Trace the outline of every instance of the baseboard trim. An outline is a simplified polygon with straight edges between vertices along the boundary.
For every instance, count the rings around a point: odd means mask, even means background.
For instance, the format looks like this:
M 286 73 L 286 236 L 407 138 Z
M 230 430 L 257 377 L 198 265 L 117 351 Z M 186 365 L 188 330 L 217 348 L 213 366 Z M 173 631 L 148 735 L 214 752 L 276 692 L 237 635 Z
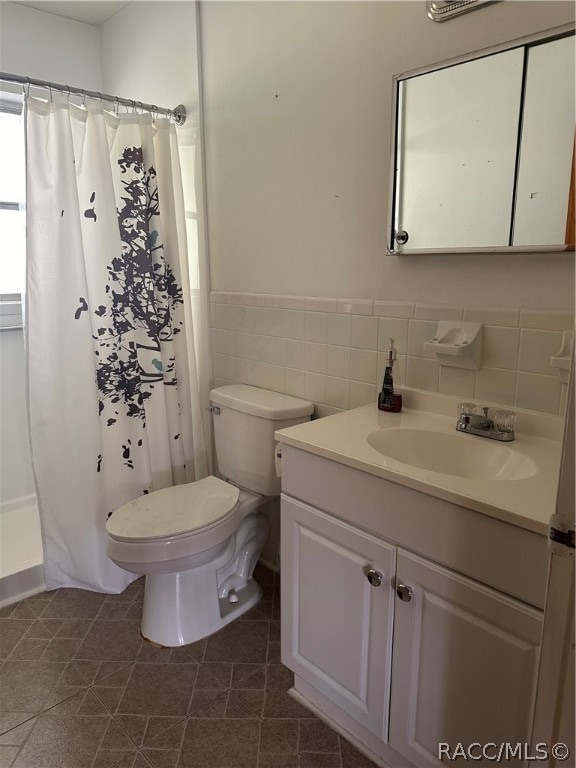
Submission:
M 278 566 L 273 564 L 268 561 L 264 559 L 260 558 L 259 561 L 260 564 L 270 570 L 278 574 L 280 573 L 280 570 Z
M 38 565 L 28 569 L 0 578 L 0 608 L 10 605 L 21 600 L 46 591 L 44 568 L 43 565 Z

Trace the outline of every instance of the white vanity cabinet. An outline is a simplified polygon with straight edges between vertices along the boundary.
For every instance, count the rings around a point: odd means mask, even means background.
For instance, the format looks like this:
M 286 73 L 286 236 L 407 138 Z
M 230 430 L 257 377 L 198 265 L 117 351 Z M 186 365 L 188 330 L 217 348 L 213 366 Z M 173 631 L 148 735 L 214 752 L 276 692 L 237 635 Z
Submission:
M 417 766 L 437 763 L 439 741 L 454 747 L 458 744 L 528 742 L 534 697 L 542 619 L 538 611 L 415 555 L 400 550 L 397 559 L 397 582 L 411 591 L 409 603 L 396 598 L 392 666 L 393 681 L 390 711 L 390 745 Z
M 287 575 L 284 583 L 283 628 L 282 643 L 287 664 L 362 725 L 386 739 L 387 733 L 393 617 L 393 594 L 390 588 L 395 566 L 395 548 L 295 500 L 282 498 L 282 573 Z
M 282 609 L 282 661 L 296 673 L 295 690 L 390 766 L 439 767 L 438 744 L 529 742 L 535 686 L 548 555 L 544 537 L 286 445 L 283 449 L 283 479 L 281 549 Z

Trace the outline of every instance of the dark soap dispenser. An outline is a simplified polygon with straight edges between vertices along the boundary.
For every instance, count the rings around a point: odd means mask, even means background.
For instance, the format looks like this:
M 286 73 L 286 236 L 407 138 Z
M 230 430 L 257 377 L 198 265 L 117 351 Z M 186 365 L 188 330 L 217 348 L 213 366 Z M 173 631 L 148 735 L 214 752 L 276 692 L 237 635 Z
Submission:
M 394 340 L 390 337 L 390 347 L 387 353 L 387 359 L 384 376 L 382 389 L 378 398 L 378 406 L 379 410 L 397 413 L 402 410 L 402 395 L 394 393 L 393 368 L 397 357 L 397 353 L 394 344 Z

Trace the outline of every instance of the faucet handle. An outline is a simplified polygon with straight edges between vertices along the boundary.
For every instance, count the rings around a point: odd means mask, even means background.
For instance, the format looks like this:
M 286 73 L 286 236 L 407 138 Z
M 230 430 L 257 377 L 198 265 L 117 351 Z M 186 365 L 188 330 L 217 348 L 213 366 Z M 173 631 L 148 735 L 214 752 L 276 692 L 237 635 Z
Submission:
M 458 404 L 458 416 L 460 417 L 466 415 L 473 415 L 477 413 L 477 406 L 475 403 L 467 402 L 463 402 Z
M 482 410 L 485 418 L 488 418 L 489 408 L 488 406 L 484 407 L 483 406 Z
M 494 423 L 497 429 L 502 432 L 515 433 L 517 415 L 515 412 L 506 410 L 499 410 L 494 413 Z

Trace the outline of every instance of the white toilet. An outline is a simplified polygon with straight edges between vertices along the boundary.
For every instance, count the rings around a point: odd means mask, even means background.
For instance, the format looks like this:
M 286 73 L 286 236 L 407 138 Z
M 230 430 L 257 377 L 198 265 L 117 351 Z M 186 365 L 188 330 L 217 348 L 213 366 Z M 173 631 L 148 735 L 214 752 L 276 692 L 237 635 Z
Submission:
M 179 646 L 193 642 L 215 632 L 259 602 L 262 592 L 252 577 L 254 567 L 269 534 L 268 518 L 258 510 L 264 502 L 280 493 L 280 481 L 276 474 L 274 431 L 310 420 L 314 404 L 297 398 L 245 385 L 230 385 L 211 390 L 216 455 L 219 472 L 227 481 L 211 476 L 192 483 L 168 488 L 139 497 L 115 511 L 107 521 L 107 555 L 119 566 L 130 572 L 147 575 L 141 629 L 143 637 L 163 646 Z

